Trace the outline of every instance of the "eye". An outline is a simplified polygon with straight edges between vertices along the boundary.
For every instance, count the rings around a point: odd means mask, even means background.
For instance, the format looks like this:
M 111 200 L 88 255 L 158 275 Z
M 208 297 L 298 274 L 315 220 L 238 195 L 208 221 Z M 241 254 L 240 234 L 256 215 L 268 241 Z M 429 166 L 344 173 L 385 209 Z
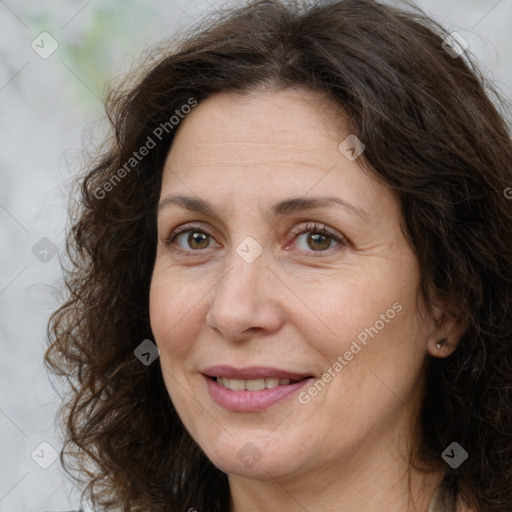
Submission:
M 306 243 L 311 250 L 300 248 L 303 252 L 310 252 L 324 253 L 331 249 L 332 241 L 336 242 L 340 246 L 344 247 L 349 245 L 348 241 L 341 235 L 331 230 L 325 226 L 314 223 L 294 229 L 291 233 L 298 236 L 299 241 L 303 235 L 308 235 L 305 239 Z M 200 226 L 196 225 L 185 225 L 174 230 L 165 241 L 166 246 L 176 245 L 175 251 L 191 253 L 209 248 L 210 243 L 212 236 Z M 188 247 L 183 247 L 179 240 L 185 240 Z
M 165 241 L 166 247 L 175 244 L 178 246 L 178 250 L 182 250 L 186 252 L 200 250 L 208 248 L 211 236 L 202 227 L 194 225 L 187 225 L 178 228 L 171 233 Z M 183 238 L 189 246 L 189 249 L 183 248 L 181 244 L 177 243 L 175 241 L 179 242 Z M 186 234 L 189 236 L 184 237 Z
M 331 249 L 332 241 L 334 241 L 341 246 L 348 246 L 348 241 L 342 236 L 331 230 L 325 226 L 314 223 L 313 224 L 309 224 L 303 227 L 292 230 L 293 234 L 299 235 L 297 239 L 300 240 L 304 235 L 308 235 L 303 239 L 307 246 L 306 248 L 299 248 L 306 252 L 317 252 L 324 253 Z M 308 250 L 308 248 L 313 250 Z

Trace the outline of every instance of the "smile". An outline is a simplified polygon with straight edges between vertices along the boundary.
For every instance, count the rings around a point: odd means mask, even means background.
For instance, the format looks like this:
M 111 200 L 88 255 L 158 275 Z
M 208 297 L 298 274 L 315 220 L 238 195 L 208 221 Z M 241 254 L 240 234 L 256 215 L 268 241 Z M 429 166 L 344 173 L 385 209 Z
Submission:
M 229 411 L 248 412 L 262 411 L 274 405 L 299 392 L 302 387 L 309 383 L 314 379 L 311 375 L 294 373 L 270 368 L 255 367 L 242 369 L 224 366 L 217 366 L 208 369 L 202 374 L 210 397 L 216 404 Z

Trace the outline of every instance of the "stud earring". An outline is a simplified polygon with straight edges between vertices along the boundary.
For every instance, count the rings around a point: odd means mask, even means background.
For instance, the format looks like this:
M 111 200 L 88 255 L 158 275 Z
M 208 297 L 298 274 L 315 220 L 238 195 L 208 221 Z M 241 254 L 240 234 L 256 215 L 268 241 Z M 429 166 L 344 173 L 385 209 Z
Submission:
M 439 351 L 442 347 L 447 341 L 447 339 L 445 338 L 443 338 L 437 342 L 436 346 Z

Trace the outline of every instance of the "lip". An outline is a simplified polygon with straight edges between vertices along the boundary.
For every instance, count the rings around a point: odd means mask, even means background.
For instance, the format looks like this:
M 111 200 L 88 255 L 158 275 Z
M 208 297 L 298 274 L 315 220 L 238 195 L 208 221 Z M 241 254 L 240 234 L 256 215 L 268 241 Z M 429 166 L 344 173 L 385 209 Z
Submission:
M 263 367 L 237 368 L 226 366 L 214 366 L 202 372 L 211 397 L 220 406 L 231 411 L 238 411 L 253 412 L 262 411 L 293 395 L 315 378 L 308 374 L 302 374 L 274 368 Z M 258 391 L 236 391 L 226 388 L 215 381 L 212 377 L 221 377 L 246 380 L 272 377 L 293 379 L 299 381 L 288 385 L 284 385 Z
M 212 377 L 221 377 L 235 379 L 247 380 L 263 378 L 288 378 L 292 380 L 301 380 L 312 376 L 312 374 L 291 372 L 286 370 L 271 367 L 253 366 L 254 367 L 237 368 L 226 365 L 217 365 L 202 371 L 203 374 Z

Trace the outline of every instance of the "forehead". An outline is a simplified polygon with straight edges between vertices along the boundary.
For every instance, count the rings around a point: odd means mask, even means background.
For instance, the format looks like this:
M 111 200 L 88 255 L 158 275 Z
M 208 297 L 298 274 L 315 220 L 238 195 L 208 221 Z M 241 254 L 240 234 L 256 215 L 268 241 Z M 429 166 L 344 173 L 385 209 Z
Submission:
M 264 201 L 271 195 L 277 200 L 286 197 L 315 196 L 358 197 L 361 211 L 365 205 L 373 203 L 383 186 L 362 169 L 358 161 L 350 161 L 340 149 L 340 144 L 349 134 L 347 123 L 343 115 L 319 95 L 305 90 L 286 89 L 241 95 L 216 94 L 203 101 L 181 122 L 165 163 L 161 197 L 171 193 L 208 198 L 210 203 L 221 204 L 225 201 L 242 205 L 256 196 Z
M 175 140 L 176 144 L 193 131 L 195 137 L 201 137 L 201 145 L 205 145 L 214 150 L 219 146 L 229 142 L 234 143 L 254 144 L 253 150 L 257 150 L 257 144 L 281 146 L 285 143 L 310 149 L 315 149 L 323 138 L 331 139 L 335 142 L 346 129 L 347 119 L 341 108 L 335 106 L 333 101 L 318 93 L 296 88 L 279 90 L 264 90 L 243 94 L 217 93 L 202 101 L 186 118 L 180 125 Z M 201 150 L 199 144 L 196 149 Z

